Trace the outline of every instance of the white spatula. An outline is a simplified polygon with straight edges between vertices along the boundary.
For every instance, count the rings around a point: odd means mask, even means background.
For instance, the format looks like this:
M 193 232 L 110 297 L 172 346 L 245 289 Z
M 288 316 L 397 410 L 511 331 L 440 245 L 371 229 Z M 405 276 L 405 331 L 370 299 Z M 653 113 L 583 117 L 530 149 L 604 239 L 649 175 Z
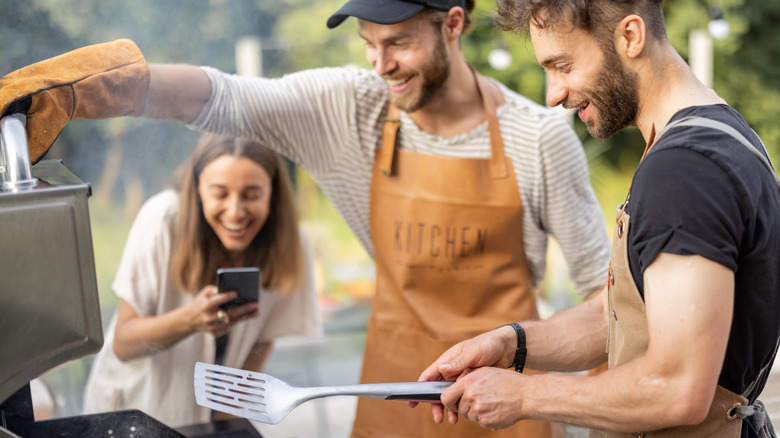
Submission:
M 195 367 L 194 386 L 197 404 L 218 411 L 269 424 L 277 424 L 296 407 L 306 401 L 323 397 L 342 395 L 358 396 L 384 399 L 435 403 L 439 402 L 441 393 L 454 382 L 450 381 L 386 383 L 317 387 L 295 387 L 266 374 L 228 367 L 198 362 Z

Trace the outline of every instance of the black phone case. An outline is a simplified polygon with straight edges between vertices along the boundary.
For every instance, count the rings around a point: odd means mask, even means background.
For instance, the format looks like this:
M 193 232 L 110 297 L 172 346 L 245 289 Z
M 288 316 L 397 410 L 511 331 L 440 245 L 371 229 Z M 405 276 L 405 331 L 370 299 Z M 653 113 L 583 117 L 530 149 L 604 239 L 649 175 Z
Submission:
M 246 267 L 244 268 L 222 268 L 217 270 L 217 284 L 219 292 L 234 291 L 238 293 L 238 297 L 220 306 L 220 308 L 225 309 L 251 302 L 258 301 L 260 284 L 260 272 L 258 267 Z

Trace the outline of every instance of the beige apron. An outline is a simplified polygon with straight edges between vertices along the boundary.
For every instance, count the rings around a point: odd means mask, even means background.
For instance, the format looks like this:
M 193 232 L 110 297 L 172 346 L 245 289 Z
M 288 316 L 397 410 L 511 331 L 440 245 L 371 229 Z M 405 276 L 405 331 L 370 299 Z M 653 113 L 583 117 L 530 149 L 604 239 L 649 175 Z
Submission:
M 608 365 L 610 369 L 633 360 L 645 354 L 649 341 L 648 325 L 644 302 L 633 279 L 628 262 L 628 238 L 630 218 L 626 210 L 630 195 L 618 211 L 608 274 L 609 333 L 607 346 L 608 358 Z M 741 437 L 742 419 L 755 414 L 766 417 L 762 404 L 758 402 L 753 406 L 749 406 L 747 398 L 717 385 L 712 405 L 704 422 L 696 426 L 681 426 L 651 432 L 619 433 L 591 430 L 590 437 L 639 437 L 688 438 Z M 674 122 L 666 127 L 659 136 L 674 126 L 706 126 L 728 132 L 747 146 L 747 141 L 740 134 L 728 131 L 720 124 L 709 119 L 693 121 L 689 118 Z M 761 429 L 771 430 L 767 436 L 775 436 L 770 424 L 760 419 Z M 654 143 L 652 133 L 649 145 Z M 748 393 L 752 390 L 753 385 L 749 386 Z
M 511 163 L 504 155 L 495 109 L 504 101 L 498 89 L 482 77 L 476 78 L 482 94 L 490 133 L 492 154 L 490 159 L 466 159 L 419 154 L 394 147 L 400 111 L 391 105 L 383 136 L 383 147 L 377 151 L 372 181 L 370 211 L 371 231 L 375 252 L 377 288 L 368 328 L 362 375 L 362 383 L 416 381 L 420 373 L 453 344 L 490 330 L 503 323 L 538 317 L 522 236 L 522 203 Z M 404 402 L 359 398 L 353 437 L 377 438 L 392 437 L 550 437 L 550 423 L 528 420 L 503 431 L 492 432 L 462 417 L 457 425 L 433 423 L 429 405 L 423 404 L 412 410 Z

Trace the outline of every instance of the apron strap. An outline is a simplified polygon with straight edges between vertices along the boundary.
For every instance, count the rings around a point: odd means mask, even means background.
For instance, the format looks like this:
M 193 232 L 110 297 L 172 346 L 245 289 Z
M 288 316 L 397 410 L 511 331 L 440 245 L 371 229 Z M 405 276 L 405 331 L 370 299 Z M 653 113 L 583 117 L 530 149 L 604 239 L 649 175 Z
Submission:
M 707 118 L 695 116 L 690 116 L 675 121 L 668 124 L 659 134 L 659 138 L 668 130 L 676 126 L 690 126 L 707 127 L 713 129 L 719 130 L 732 136 L 751 151 L 771 173 L 779 190 L 780 190 L 780 180 L 770 160 L 761 152 L 739 132 L 733 127 L 721 122 Z M 762 148 L 765 152 L 766 148 L 759 138 Z
M 391 103 L 388 108 L 387 115 L 383 127 L 382 148 L 377 153 L 379 156 L 379 164 L 384 175 L 392 175 L 392 166 L 397 133 L 400 126 L 400 110 Z
M 753 427 L 759 434 L 759 438 L 773 438 L 777 437 L 770 419 L 767 413 L 764 405 L 760 400 L 756 400 L 754 404 L 745 406 L 737 406 L 733 408 L 735 415 L 750 422 Z M 770 363 L 766 364 L 760 371 L 757 377 L 742 394 L 743 397 L 748 398 L 748 395 L 752 392 L 759 380 L 765 373 L 769 372 Z M 778 347 L 780 347 L 780 340 L 778 340 L 773 357 L 777 355 Z
M 475 77 L 477 82 L 477 88 L 482 96 L 485 113 L 488 125 L 491 147 L 490 169 L 491 175 L 494 179 L 499 178 L 505 178 L 508 176 L 507 163 L 504 153 L 504 147 L 497 116 L 497 108 L 504 103 L 504 99 L 497 86 L 491 83 L 484 77 L 475 73 Z
M 759 438 L 773 438 L 777 437 L 769 416 L 763 403 L 757 400 L 753 405 L 743 406 L 735 406 L 729 413 L 730 417 L 736 417 L 741 418 L 749 422 L 754 430 L 758 433 Z
M 504 153 L 504 148 L 496 112 L 498 107 L 504 103 L 504 98 L 497 86 L 491 83 L 472 69 L 478 90 L 482 99 L 489 132 L 491 147 L 490 172 L 493 179 L 508 177 L 507 162 Z M 397 135 L 400 124 L 400 110 L 391 103 L 388 108 L 387 115 L 383 125 L 382 148 L 377 151 L 382 172 L 386 175 L 391 175 L 393 171 L 393 161 Z

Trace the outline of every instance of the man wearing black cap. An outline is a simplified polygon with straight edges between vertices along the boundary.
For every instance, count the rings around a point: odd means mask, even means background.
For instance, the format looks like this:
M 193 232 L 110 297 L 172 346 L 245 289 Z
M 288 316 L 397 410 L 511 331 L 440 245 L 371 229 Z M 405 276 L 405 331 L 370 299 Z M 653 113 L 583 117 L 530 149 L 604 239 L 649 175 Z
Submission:
M 410 0 L 381 2 L 373 0 L 350 0 L 338 11 L 331 16 L 327 22 L 328 27 L 332 29 L 338 26 L 346 19 L 351 16 L 378 24 L 397 24 L 410 18 L 427 6 L 435 9 L 447 11 L 456 6 L 466 9 L 466 0 Z
M 372 69 L 328 68 L 297 72 L 278 79 L 239 77 L 205 67 L 158 65 L 147 67 L 135 45 L 123 41 L 85 48 L 15 72 L 0 81 L 0 104 L 3 112 L 26 112 L 33 160 L 41 157 L 68 119 L 130 115 L 183 121 L 195 129 L 251 138 L 286 155 L 312 174 L 376 261 L 377 290 L 369 323 L 362 375 L 362 382 L 414 381 L 424 368 L 451 345 L 504 323 L 538 317 L 534 292 L 544 276 L 548 236 L 554 236 L 562 248 L 577 290 L 583 297 L 602 286 L 610 249 L 599 205 L 590 186 L 582 146 L 570 126 L 555 113 L 475 73 L 460 51 L 459 40 L 471 23 L 472 0 L 351 0 L 327 21 L 329 27 L 337 26 L 350 16 L 356 16 Z M 551 424 L 528 420 L 497 434 L 471 423 L 435 425 L 424 409 L 409 410 L 406 404 L 360 398 L 353 435 L 357 437 L 445 436 L 449 437 L 500 436 L 551 437 Z

